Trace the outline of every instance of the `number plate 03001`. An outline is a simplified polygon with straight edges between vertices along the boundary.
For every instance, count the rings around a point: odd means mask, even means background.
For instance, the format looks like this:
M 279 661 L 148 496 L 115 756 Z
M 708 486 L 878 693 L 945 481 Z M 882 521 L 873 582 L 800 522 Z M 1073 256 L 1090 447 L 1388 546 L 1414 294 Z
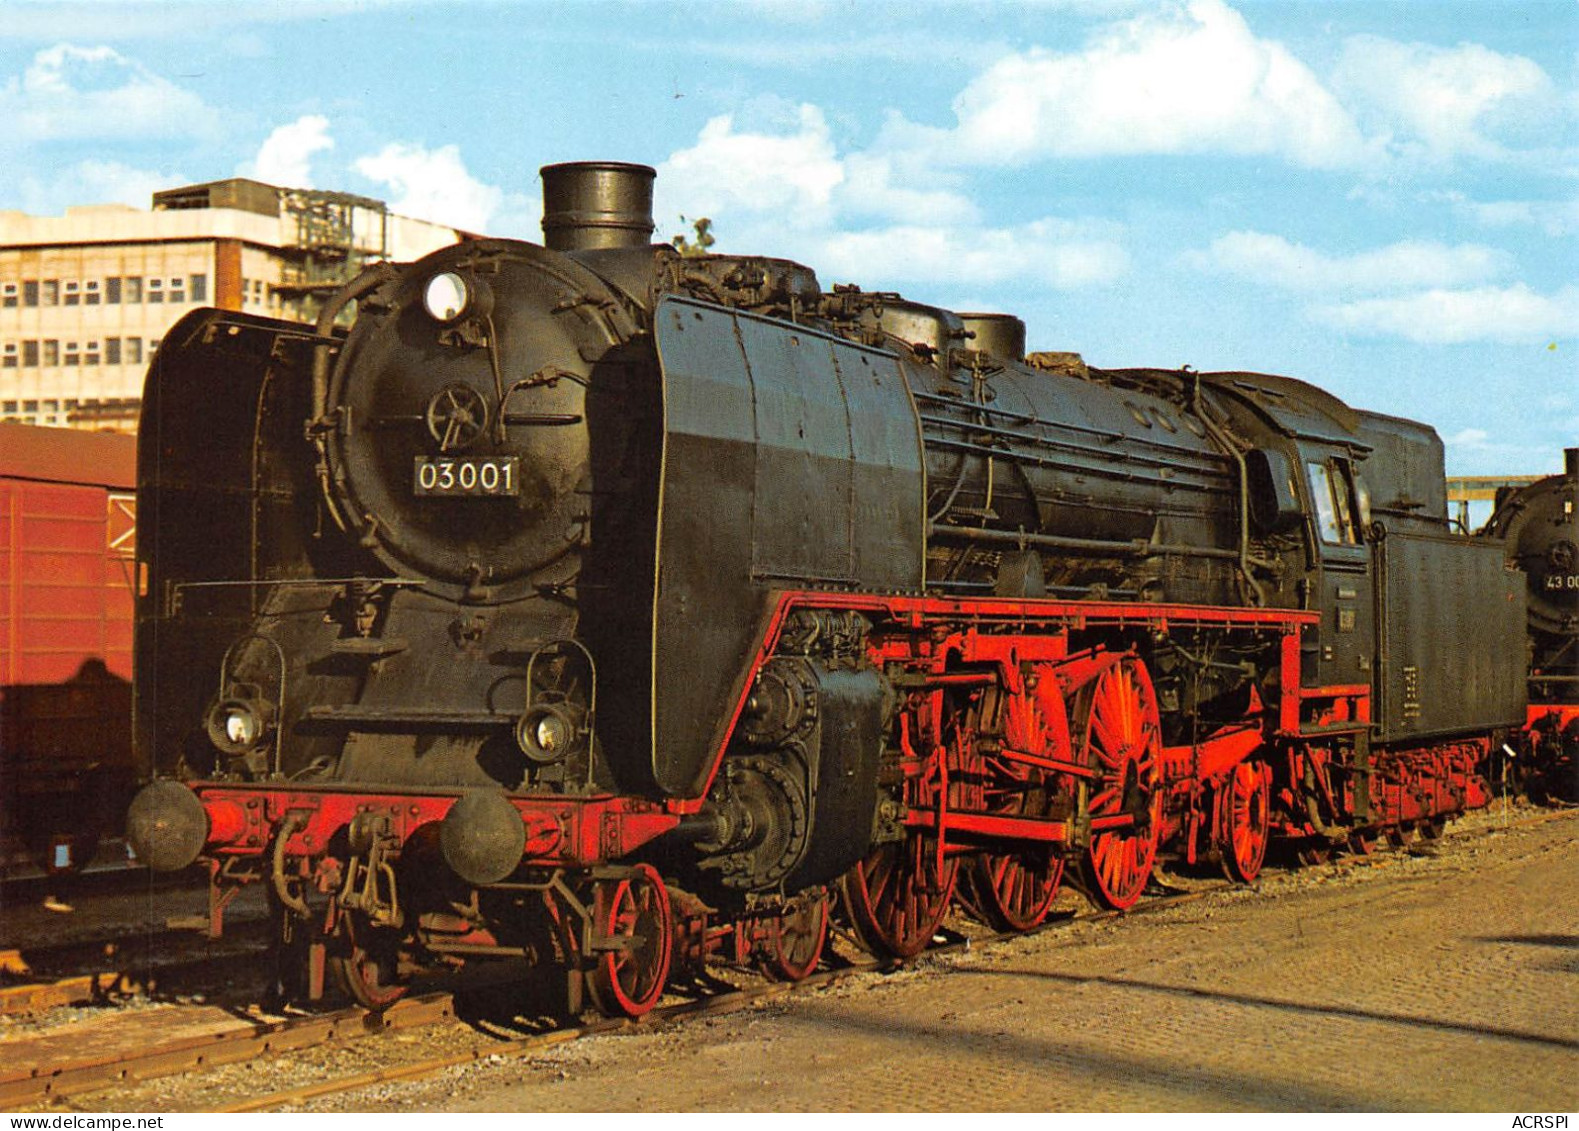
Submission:
M 413 494 L 417 496 L 515 496 L 520 494 L 518 457 L 452 458 L 436 458 L 417 456 L 414 462 Z

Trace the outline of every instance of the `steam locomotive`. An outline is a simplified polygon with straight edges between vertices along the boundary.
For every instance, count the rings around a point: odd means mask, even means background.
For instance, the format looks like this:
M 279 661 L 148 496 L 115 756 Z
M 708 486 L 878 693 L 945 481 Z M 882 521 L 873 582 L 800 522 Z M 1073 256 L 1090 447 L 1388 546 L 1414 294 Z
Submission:
M 960 313 L 846 285 L 825 290 L 809 267 L 756 255 L 687 257 L 651 241 L 651 168 L 584 162 L 544 168 L 545 244 L 476 239 L 405 266 L 377 266 L 335 295 L 313 327 L 212 310 L 192 313 L 168 334 L 147 381 L 141 431 L 136 741 L 158 776 L 133 803 L 128 835 L 152 868 L 208 867 L 217 933 L 228 898 L 254 882 L 268 892 L 299 992 L 316 998 L 332 970 L 360 1002 L 385 1007 L 418 972 L 497 955 L 565 970 L 571 1005 L 636 1016 L 652 1007 L 672 971 L 719 952 L 793 980 L 817 967 L 835 907 L 872 951 L 902 958 L 925 948 L 955 899 L 1000 929 L 1029 929 L 1044 920 L 1067 874 L 1097 903 L 1126 909 L 1142 896 L 1161 851 L 1254 880 L 1275 837 L 1308 855 L 1439 831 L 1447 818 L 1488 800 L 1483 760 L 1525 721 L 1525 589 L 1497 543 L 1449 533 L 1441 443 L 1429 426 L 1353 408 L 1306 382 L 1257 373 L 1091 368 L 1076 353 L 1026 352 L 1024 323 L 1008 314 Z
M 1518 752 L 1524 757 L 1524 785 L 1535 797 L 1579 801 L 1579 447 L 1564 451 L 1565 471 L 1520 488 L 1500 490 L 1493 513 L 1480 534 L 1505 541 L 1509 565 L 1527 575 L 1529 620 L 1529 701 L 1525 740 Z

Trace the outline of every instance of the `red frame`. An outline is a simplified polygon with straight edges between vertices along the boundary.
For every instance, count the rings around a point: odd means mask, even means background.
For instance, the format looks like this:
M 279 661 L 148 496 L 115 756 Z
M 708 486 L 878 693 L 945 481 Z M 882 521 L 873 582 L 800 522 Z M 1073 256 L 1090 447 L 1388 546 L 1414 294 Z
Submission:
M 285 845 L 287 855 L 312 857 L 324 852 L 334 834 L 362 814 L 385 817 L 390 831 L 403 845 L 419 828 L 442 821 L 460 794 L 430 794 L 192 783 L 208 814 L 210 829 L 207 851 L 216 857 L 258 855 L 267 848 L 274 827 L 292 813 L 306 818 Z M 627 855 L 678 825 L 679 817 L 655 803 L 636 798 L 608 795 L 577 797 L 553 796 L 507 798 L 520 813 L 527 830 L 525 862 L 532 865 L 587 867 Z

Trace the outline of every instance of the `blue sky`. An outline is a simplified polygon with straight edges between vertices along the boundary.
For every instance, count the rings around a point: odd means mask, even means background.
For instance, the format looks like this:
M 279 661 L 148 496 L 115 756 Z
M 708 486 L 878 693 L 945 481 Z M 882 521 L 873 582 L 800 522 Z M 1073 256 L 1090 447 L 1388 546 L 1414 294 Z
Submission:
M 1450 474 L 1552 472 L 1579 437 L 1579 9 L 1574 0 L 1404 0 L 972 3 L 799 0 L 795 2 L 233 3 L 0 3 L 0 207 L 55 214 L 71 204 L 119 200 L 144 206 L 155 188 L 234 175 L 380 196 L 400 211 L 492 234 L 539 239 L 538 166 L 568 159 L 622 159 L 657 165 L 660 237 L 684 230 L 679 215 L 712 217 L 721 250 L 790 256 L 816 268 L 824 286 L 846 281 L 960 309 L 1014 311 L 1029 322 L 1031 348 L 1079 350 L 1094 364 L 1259 369 L 1304 377 L 1361 406 L 1430 421 L 1447 441 Z

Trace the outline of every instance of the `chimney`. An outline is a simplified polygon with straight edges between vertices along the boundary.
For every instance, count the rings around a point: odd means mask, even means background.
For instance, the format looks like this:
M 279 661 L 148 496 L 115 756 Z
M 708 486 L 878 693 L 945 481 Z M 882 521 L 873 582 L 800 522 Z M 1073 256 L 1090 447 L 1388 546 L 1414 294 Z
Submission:
M 597 250 L 648 246 L 653 232 L 652 195 L 656 171 L 649 166 L 615 162 L 577 162 L 544 166 L 540 171 L 543 184 L 544 213 L 542 223 L 547 248 L 559 251 Z

